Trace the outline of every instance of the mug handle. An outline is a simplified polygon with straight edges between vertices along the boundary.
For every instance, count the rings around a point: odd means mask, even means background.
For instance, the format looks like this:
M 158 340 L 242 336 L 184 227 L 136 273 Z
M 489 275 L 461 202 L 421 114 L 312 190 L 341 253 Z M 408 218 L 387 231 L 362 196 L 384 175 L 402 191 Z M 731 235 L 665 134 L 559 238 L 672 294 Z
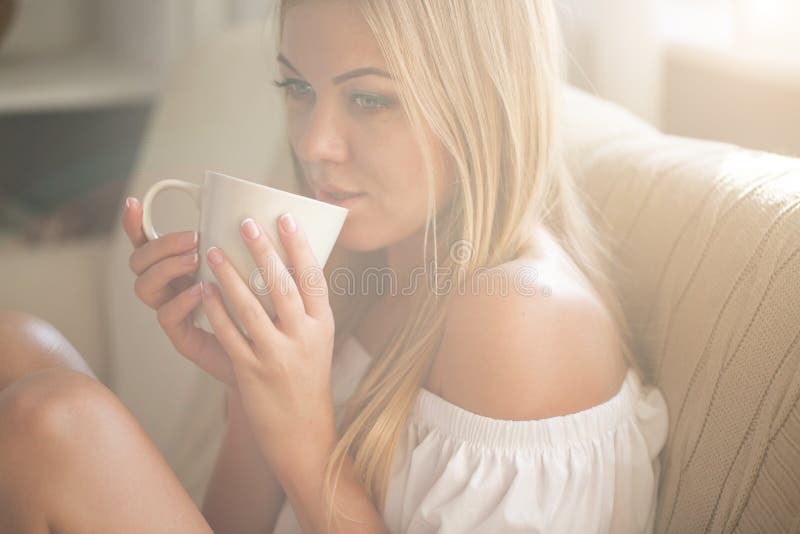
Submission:
M 161 192 L 167 189 L 176 189 L 185 192 L 192 198 L 199 210 L 201 203 L 201 194 L 202 186 L 187 181 L 174 179 L 166 179 L 155 183 L 148 190 L 142 200 L 143 214 L 142 220 L 143 230 L 148 240 L 158 239 L 159 235 L 154 226 L 152 220 L 152 214 L 151 205 L 156 196 Z

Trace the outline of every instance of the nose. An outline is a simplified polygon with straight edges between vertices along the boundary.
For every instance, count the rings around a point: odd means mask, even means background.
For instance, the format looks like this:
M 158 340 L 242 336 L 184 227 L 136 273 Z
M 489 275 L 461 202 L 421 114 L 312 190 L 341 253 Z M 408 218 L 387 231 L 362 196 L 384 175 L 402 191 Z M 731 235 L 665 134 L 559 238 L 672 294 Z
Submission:
M 300 158 L 307 162 L 314 163 L 326 161 L 333 162 L 344 162 L 348 157 L 348 148 L 345 133 L 345 125 L 332 105 L 324 105 L 320 99 L 316 105 L 310 110 L 301 126 L 295 150 Z

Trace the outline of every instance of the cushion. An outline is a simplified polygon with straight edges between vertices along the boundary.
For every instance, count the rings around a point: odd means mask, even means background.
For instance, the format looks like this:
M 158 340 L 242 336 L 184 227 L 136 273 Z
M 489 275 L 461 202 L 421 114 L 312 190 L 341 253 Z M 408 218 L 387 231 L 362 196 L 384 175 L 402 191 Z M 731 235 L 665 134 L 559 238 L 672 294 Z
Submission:
M 785 532 L 798 529 L 800 506 L 800 272 L 800 160 L 744 149 L 733 145 L 675 137 L 630 125 L 630 113 L 585 94 L 570 100 L 569 114 L 582 120 L 567 121 L 572 166 L 581 185 L 603 215 L 619 260 L 617 278 L 627 315 L 634 329 L 637 355 L 665 395 L 670 413 L 669 437 L 662 458 L 663 473 L 656 524 L 656 532 L 742 531 Z

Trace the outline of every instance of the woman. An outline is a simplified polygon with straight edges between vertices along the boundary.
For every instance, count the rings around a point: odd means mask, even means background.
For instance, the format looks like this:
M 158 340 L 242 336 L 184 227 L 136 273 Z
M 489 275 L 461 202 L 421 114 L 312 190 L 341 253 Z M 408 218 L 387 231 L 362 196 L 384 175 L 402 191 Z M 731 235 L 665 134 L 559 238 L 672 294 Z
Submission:
M 15 524 L 73 528 L 209 530 L 204 517 L 216 532 L 650 532 L 668 415 L 658 389 L 645 385 L 629 346 L 629 333 L 610 279 L 608 254 L 566 169 L 559 140 L 559 35 L 552 3 L 541 0 L 391 2 L 384 0 L 278 1 L 280 79 L 275 84 L 286 93 L 288 135 L 299 185 L 304 193 L 351 209 L 323 276 L 300 276 L 320 271 L 295 220 L 281 216 L 279 235 L 296 273 L 286 293 L 272 294 L 278 317 L 273 323 L 216 246 L 205 252 L 218 284 L 190 284 L 197 265 L 196 235 L 176 232 L 147 243 L 141 229 L 141 205 L 129 198 L 123 224 L 135 248 L 131 256 L 138 298 L 157 311 L 160 324 L 179 352 L 228 385 L 228 426 L 200 516 L 143 433 L 112 397 L 79 373 L 52 369 L 14 381 L 2 394 L 13 398 L 18 421 L 43 411 L 42 424 L 12 440 L 21 451 L 40 432 L 66 436 L 38 457 L 52 460 L 67 450 L 86 466 L 89 482 L 68 468 L 57 471 L 57 484 L 96 504 L 92 514 L 72 509 L 39 491 L 35 507 L 17 515 Z M 268 277 L 288 275 L 261 228 L 245 219 L 241 236 Z M 35 487 L 31 465 L 15 470 L 14 499 Z M 216 336 L 193 327 L 189 313 L 202 301 Z M 220 301 L 224 291 L 251 335 L 244 339 Z M 123 512 L 107 498 L 120 493 L 135 505 Z M 389 273 L 391 287 L 369 285 L 374 273 Z M 100 443 L 113 457 L 97 460 L 86 452 Z M 86 371 L 78 355 L 68 362 L 48 364 Z M 122 480 L 117 463 L 123 463 L 137 483 Z M 63 429 L 62 418 L 75 422 L 82 432 Z

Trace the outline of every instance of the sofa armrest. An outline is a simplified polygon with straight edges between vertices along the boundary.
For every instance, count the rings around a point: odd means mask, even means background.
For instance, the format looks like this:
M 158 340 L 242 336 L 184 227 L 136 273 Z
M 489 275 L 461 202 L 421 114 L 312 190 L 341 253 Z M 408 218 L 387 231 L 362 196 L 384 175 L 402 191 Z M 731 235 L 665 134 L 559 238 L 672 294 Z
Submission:
M 56 326 L 84 357 L 92 369 L 103 382 L 108 383 L 108 359 L 106 314 L 104 308 L 102 276 L 106 262 L 107 236 L 100 236 L 39 245 L 25 245 L 7 234 L 0 242 L 0 253 L 3 259 L 0 263 L 0 308 L 24 311 L 41 317 Z
M 634 352 L 666 398 L 670 421 L 666 446 L 661 452 L 662 468 L 654 532 L 796 531 L 800 499 L 800 470 L 798 402 L 800 390 L 800 160 L 747 149 L 728 144 L 666 135 L 629 125 L 629 114 L 609 104 L 598 105 L 588 94 L 570 100 L 570 167 L 597 210 L 596 224 L 610 237 L 615 254 L 614 274 L 634 336 Z

